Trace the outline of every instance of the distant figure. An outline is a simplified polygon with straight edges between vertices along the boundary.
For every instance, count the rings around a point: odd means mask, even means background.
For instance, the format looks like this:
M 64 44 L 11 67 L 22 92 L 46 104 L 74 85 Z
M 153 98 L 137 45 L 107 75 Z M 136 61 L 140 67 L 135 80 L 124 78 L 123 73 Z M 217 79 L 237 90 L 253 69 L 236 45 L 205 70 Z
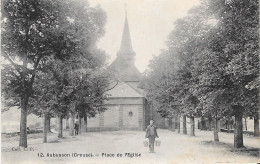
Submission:
M 150 125 L 148 125 L 146 131 L 146 136 L 144 137 L 149 138 L 149 145 L 150 153 L 154 153 L 154 147 L 155 137 L 159 138 L 158 134 L 157 133 L 157 128 L 154 124 L 154 121 L 152 120 L 150 120 Z
M 79 124 L 77 120 L 74 125 L 75 133 L 75 135 L 78 135 L 79 128 Z
M 28 126 L 26 129 L 27 129 L 27 133 L 30 134 L 30 130 Z

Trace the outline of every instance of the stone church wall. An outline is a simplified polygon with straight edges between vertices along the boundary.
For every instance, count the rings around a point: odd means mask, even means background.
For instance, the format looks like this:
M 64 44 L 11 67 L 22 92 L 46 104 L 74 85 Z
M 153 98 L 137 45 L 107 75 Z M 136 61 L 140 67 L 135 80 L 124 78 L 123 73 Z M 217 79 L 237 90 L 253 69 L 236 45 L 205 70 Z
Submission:
M 107 103 L 107 107 L 108 109 L 103 113 L 98 114 L 95 118 L 92 118 L 88 119 L 88 131 L 92 131 L 111 130 L 143 130 L 144 128 L 144 98 L 111 98 Z

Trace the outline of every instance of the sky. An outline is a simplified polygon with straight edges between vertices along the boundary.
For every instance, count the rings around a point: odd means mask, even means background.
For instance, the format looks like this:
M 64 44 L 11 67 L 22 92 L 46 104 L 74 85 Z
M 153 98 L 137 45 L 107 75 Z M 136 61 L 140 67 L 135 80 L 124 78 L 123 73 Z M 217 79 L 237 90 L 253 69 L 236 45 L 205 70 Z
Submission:
M 89 0 L 90 6 L 95 6 L 99 4 L 105 11 L 107 14 L 107 23 L 105 27 L 105 36 L 100 39 L 98 43 L 98 47 L 106 52 L 109 55 L 111 63 L 116 57 L 116 54 L 119 49 L 122 37 L 125 14 L 125 5 L 126 3 L 127 14 L 133 48 L 136 53 L 135 62 L 136 67 L 142 72 L 148 68 L 149 61 L 155 56 L 160 55 L 160 50 L 166 48 L 165 43 L 169 34 L 174 28 L 174 21 L 187 15 L 188 10 L 194 6 L 199 5 L 199 0 Z

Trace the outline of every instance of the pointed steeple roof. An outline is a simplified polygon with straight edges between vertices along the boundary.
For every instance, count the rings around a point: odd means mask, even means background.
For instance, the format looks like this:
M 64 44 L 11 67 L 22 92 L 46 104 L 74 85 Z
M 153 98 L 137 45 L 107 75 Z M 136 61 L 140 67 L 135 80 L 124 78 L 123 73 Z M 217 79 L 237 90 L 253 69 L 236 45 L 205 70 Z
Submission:
M 117 54 L 117 57 L 110 66 L 110 69 L 117 75 L 119 79 L 125 82 L 139 82 L 141 78 L 141 74 L 137 68 L 135 66 L 135 57 L 136 53 L 133 51 L 131 39 L 130 34 L 129 26 L 128 23 L 127 14 L 126 12 L 125 19 L 125 20 L 123 32 L 121 44 L 120 48 Z
M 135 52 L 133 51 L 131 38 L 130 33 L 128 22 L 127 16 L 127 12 L 125 15 L 125 20 L 123 32 L 121 43 L 120 50 L 119 49 L 119 54 L 124 55 L 135 55 Z

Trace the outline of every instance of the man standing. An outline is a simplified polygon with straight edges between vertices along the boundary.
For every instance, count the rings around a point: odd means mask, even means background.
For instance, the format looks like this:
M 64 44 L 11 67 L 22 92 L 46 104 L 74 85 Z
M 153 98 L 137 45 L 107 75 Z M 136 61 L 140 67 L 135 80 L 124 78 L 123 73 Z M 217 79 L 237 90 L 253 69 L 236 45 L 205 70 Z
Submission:
M 79 128 L 79 124 L 77 120 L 74 125 L 75 133 L 75 135 L 78 135 Z
M 152 120 L 150 120 L 150 125 L 148 125 L 146 131 L 146 136 L 144 137 L 149 138 L 149 145 L 150 153 L 154 153 L 154 145 L 155 137 L 159 138 L 158 134 L 157 133 L 157 128 L 154 124 L 154 121 Z

